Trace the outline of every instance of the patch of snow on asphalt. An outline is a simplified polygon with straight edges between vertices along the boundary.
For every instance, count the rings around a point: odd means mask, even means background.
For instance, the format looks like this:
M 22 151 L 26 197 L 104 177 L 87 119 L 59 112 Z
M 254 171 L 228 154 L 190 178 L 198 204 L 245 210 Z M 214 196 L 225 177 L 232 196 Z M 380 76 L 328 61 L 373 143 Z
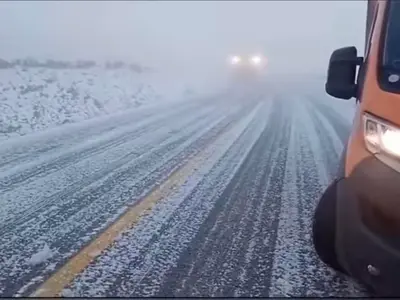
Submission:
M 32 255 L 28 262 L 29 265 L 37 265 L 43 263 L 55 255 L 55 251 L 51 249 L 50 248 L 47 244 L 44 244 L 43 248 L 41 249 L 36 253 Z

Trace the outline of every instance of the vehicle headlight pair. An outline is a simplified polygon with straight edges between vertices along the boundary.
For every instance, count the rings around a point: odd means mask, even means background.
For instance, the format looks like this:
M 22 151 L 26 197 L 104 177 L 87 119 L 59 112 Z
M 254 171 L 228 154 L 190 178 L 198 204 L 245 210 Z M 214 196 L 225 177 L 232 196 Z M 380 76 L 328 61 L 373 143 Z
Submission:
M 393 158 L 398 159 L 400 158 L 400 129 L 369 114 L 364 114 L 363 118 L 364 122 L 364 137 L 367 149 L 372 153 L 379 159 L 392 167 L 394 167 L 393 163 L 387 159 Z M 396 169 L 398 169 L 400 165 L 396 163 Z
M 258 65 L 260 64 L 262 60 L 261 56 L 257 55 L 255 55 L 249 58 L 249 62 L 254 65 Z M 242 62 L 242 58 L 239 56 L 232 56 L 231 59 L 231 64 L 235 64 L 233 65 L 240 64 Z

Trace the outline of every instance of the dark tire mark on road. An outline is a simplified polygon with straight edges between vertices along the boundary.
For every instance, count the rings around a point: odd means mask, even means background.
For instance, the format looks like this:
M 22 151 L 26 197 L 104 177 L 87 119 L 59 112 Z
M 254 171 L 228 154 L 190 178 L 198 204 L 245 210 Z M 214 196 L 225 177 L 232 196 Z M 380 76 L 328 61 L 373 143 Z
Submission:
M 165 280 L 157 296 L 234 296 L 237 287 L 248 292 L 247 296 L 266 296 L 268 292 L 268 280 L 272 265 L 272 255 L 276 238 L 277 220 L 283 177 L 282 163 L 286 158 L 287 148 L 285 147 L 290 126 L 282 113 L 283 107 L 281 103 L 277 103 L 271 119 L 264 131 L 223 193 L 218 199 L 215 205 L 190 245 L 182 255 L 176 267 L 165 276 Z M 267 201 L 269 207 L 265 207 L 258 219 L 263 221 L 259 224 L 255 224 L 259 210 L 263 203 Z M 254 248 L 250 262 L 245 262 L 245 255 L 250 247 Z M 245 279 L 241 279 L 238 271 L 240 267 L 245 268 L 248 274 Z M 262 231 L 250 241 L 254 229 Z M 272 175 L 274 179 L 271 183 L 267 181 Z M 264 238 L 269 241 L 264 243 Z

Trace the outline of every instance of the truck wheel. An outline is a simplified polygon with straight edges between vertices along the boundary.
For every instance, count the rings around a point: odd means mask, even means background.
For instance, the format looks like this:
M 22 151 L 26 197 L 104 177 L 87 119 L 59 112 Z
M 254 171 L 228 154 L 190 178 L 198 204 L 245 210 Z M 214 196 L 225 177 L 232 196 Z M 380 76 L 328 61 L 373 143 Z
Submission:
M 326 190 L 320 200 L 316 208 L 314 215 L 312 227 L 312 235 L 314 247 L 320 259 L 326 264 L 337 271 L 344 273 L 346 273 L 342 266 L 339 263 L 335 251 L 335 242 L 336 220 L 336 181 L 334 181 Z

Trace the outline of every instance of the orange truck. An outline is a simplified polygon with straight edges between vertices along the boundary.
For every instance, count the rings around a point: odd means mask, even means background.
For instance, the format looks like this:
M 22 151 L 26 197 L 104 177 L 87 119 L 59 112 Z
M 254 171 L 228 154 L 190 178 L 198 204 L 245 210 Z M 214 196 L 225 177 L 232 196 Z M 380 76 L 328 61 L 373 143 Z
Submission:
M 335 50 L 330 58 L 325 89 L 328 94 L 334 97 L 347 100 L 355 98 L 357 105 L 351 132 L 340 159 L 337 175 L 321 197 L 315 210 L 312 227 L 314 247 L 321 260 L 334 269 L 350 276 L 361 282 L 372 292 L 380 296 L 389 296 L 400 297 L 400 0 L 368 0 L 364 56 L 358 56 L 356 47 L 346 47 Z

